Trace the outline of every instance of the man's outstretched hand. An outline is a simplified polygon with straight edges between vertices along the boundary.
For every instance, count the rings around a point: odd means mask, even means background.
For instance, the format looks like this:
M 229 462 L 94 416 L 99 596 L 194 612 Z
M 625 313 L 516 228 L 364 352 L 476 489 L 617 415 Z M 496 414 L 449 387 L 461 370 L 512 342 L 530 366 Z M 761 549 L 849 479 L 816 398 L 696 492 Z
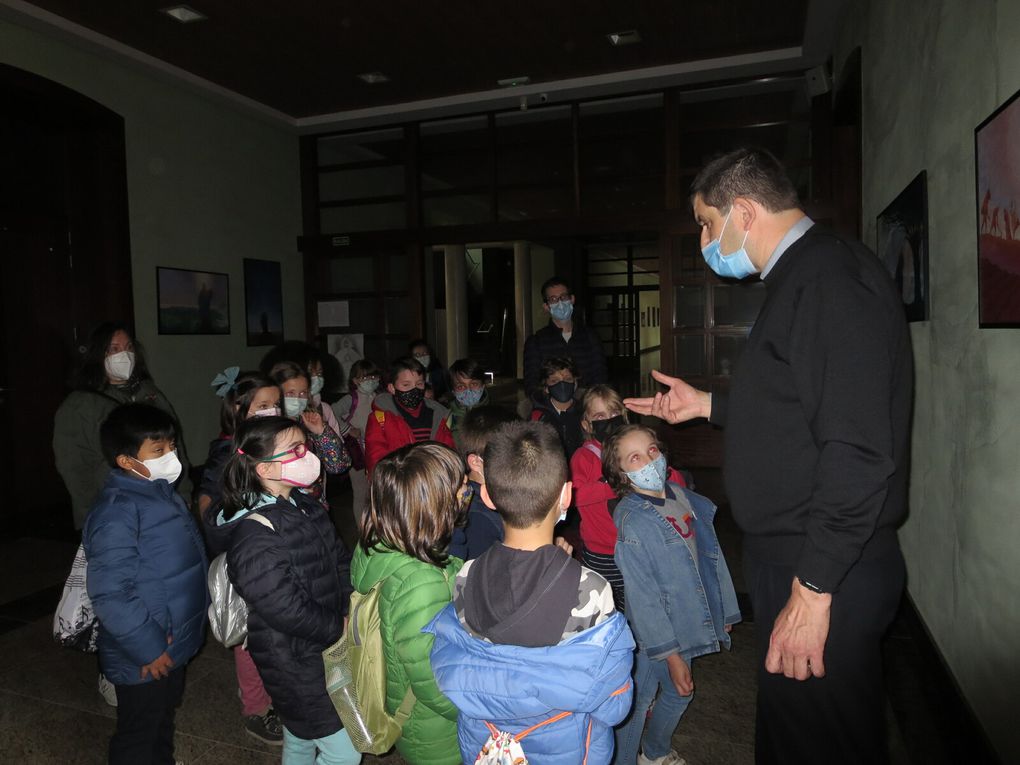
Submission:
M 711 413 L 711 397 L 709 393 L 696 389 L 680 379 L 663 374 L 657 370 L 652 370 L 652 377 L 669 388 L 665 393 L 658 393 L 652 398 L 629 398 L 624 400 L 625 407 L 638 414 L 655 416 L 671 424 L 675 424 L 700 417 L 708 418 Z

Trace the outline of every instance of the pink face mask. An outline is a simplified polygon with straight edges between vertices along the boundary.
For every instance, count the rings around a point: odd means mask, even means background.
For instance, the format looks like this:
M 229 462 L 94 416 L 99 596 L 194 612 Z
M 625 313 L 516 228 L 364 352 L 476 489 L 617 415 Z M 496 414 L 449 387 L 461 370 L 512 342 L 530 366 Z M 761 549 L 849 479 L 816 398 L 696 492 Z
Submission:
M 302 443 L 293 449 L 273 455 L 259 462 L 279 462 L 281 466 L 281 475 L 278 480 L 297 487 L 307 487 L 313 483 L 319 478 L 321 471 L 321 463 L 317 456 Z M 277 459 L 291 454 L 289 459 Z

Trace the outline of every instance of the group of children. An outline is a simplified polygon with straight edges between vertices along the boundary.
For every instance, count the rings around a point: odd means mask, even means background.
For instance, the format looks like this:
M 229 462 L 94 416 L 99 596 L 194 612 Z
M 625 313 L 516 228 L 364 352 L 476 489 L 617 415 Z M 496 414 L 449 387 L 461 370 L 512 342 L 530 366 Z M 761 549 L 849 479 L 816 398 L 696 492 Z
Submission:
M 185 666 L 204 642 L 207 557 L 226 551 L 229 579 L 249 607 L 247 642 L 233 650 L 247 730 L 267 742 L 282 741 L 284 763 L 356 763 L 361 761 L 326 692 L 322 652 L 342 636 L 351 593 L 378 589 L 388 713 L 413 703 L 395 747 L 411 765 L 471 764 L 483 749 L 513 744 L 533 763 L 681 763 L 669 740 L 693 694 L 692 661 L 729 644 L 729 629 L 740 617 L 728 571 L 712 526 L 714 507 L 670 469 L 653 430 L 629 423 L 620 395 L 606 385 L 578 394 L 576 369 L 568 358 L 548 361 L 528 419 L 488 403 L 484 375 L 474 361 L 458 361 L 449 369 L 450 409 L 425 397 L 427 367 L 413 355 L 393 361 L 384 382 L 376 364 L 360 360 L 350 369 L 350 393 L 331 406 L 317 397 L 314 369 L 282 361 L 265 374 L 224 372 L 221 434 L 211 448 L 198 498 L 202 535 L 173 486 L 181 469 L 175 458 L 176 422 L 162 411 L 137 403 L 115 409 L 100 430 L 111 473 L 83 531 L 90 595 L 100 621 L 100 664 L 117 689 L 119 723 L 110 746 L 110 763 L 172 762 L 173 714 L 180 701 Z M 325 504 L 325 473 L 350 471 L 360 538 L 352 552 L 339 540 Z M 579 555 L 554 532 L 572 506 L 581 512 Z

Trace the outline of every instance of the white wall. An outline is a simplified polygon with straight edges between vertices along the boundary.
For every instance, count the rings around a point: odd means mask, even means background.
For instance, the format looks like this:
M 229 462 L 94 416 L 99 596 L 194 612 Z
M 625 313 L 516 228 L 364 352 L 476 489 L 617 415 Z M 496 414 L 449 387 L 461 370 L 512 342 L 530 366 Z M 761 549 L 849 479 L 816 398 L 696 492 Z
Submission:
M 209 440 L 218 433 L 218 401 L 209 385 L 216 372 L 232 364 L 252 369 L 267 349 L 246 347 L 242 258 L 276 259 L 282 263 L 285 333 L 288 338 L 303 338 L 303 271 L 295 240 L 301 231 L 298 138 L 291 128 L 273 124 L 141 70 L 9 22 L 0 21 L 0 61 L 63 84 L 120 114 L 125 120 L 127 171 L 135 324 L 155 379 L 177 409 L 193 463 L 204 461 Z M 156 326 L 156 265 L 229 273 L 231 332 L 229 336 L 158 336 Z
M 872 0 L 858 3 L 846 19 L 834 60 L 838 68 L 852 49 L 861 45 L 863 69 L 863 219 L 866 242 L 875 247 L 876 216 L 922 168 L 928 171 L 931 321 L 911 325 L 917 376 L 909 518 L 900 534 L 908 565 L 910 594 L 967 698 L 1003 758 L 1012 762 L 1020 751 L 1020 727 L 1016 724 L 1020 693 L 1020 335 L 1020 329 L 978 329 L 974 147 L 974 128 L 1020 87 L 1020 3 L 1013 0 Z

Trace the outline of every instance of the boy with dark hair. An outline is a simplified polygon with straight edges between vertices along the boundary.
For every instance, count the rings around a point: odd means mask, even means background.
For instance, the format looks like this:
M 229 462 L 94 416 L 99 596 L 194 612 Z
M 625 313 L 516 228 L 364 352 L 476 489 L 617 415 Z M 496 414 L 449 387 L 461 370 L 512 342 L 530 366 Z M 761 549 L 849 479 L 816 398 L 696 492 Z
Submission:
M 466 561 L 479 557 L 495 543 L 504 540 L 504 524 L 498 513 L 486 506 L 481 496 L 481 487 L 484 482 L 484 461 L 483 456 L 489 437 L 503 424 L 518 420 L 513 414 L 501 407 L 489 405 L 472 408 L 465 417 L 458 440 L 458 450 L 468 469 L 468 483 L 467 488 L 470 493 L 470 501 L 464 525 L 455 528 L 448 552 Z
M 553 529 L 570 502 L 571 483 L 567 480 L 567 467 L 555 430 L 541 423 L 517 422 L 503 425 L 490 438 L 484 454 L 486 480 L 480 489 L 484 502 L 500 514 L 505 524 L 505 540 L 463 566 L 454 583 L 454 600 L 425 630 L 436 635 L 430 662 L 440 690 L 459 708 L 458 735 L 462 759 L 472 763 L 488 740 L 500 732 L 513 734 L 531 763 L 576 762 L 604 765 L 612 759 L 614 726 L 625 717 L 631 706 L 632 691 L 629 679 L 634 642 L 623 616 L 614 610 L 611 589 L 602 577 L 586 568 L 553 543 Z M 493 693 L 486 695 L 477 678 L 484 676 Z
M 446 422 L 448 410 L 434 400 L 426 398 L 425 368 L 414 357 L 401 357 L 391 363 L 388 377 L 387 392 L 377 394 L 374 399 L 365 434 L 365 470 L 369 476 L 376 463 L 388 454 L 402 446 L 434 439 L 454 449 L 454 441 Z
M 118 703 L 116 729 L 109 746 L 109 763 L 173 762 L 174 715 L 183 693 L 184 667 L 203 644 L 208 598 L 206 583 L 207 563 L 203 541 L 182 498 L 172 488 L 182 469 L 176 453 L 177 424 L 172 416 L 158 408 L 142 404 L 127 404 L 114 409 L 99 429 L 103 454 L 112 469 L 83 529 L 83 546 L 88 563 L 87 590 L 99 622 L 99 657 L 102 673 L 115 684 Z
M 455 361 L 449 368 L 452 396 L 449 402 L 450 415 L 446 421 L 455 441 L 459 444 L 459 429 L 466 415 L 475 407 L 486 406 L 489 402 L 488 394 L 486 390 L 486 376 L 482 365 L 473 359 L 466 358 Z
M 532 396 L 531 420 L 547 423 L 553 427 L 559 436 L 565 456 L 568 461 L 585 440 L 585 435 L 582 424 L 583 416 L 583 409 L 576 400 L 578 369 L 572 358 L 566 357 L 554 357 L 543 362 L 541 369 L 543 389 Z

